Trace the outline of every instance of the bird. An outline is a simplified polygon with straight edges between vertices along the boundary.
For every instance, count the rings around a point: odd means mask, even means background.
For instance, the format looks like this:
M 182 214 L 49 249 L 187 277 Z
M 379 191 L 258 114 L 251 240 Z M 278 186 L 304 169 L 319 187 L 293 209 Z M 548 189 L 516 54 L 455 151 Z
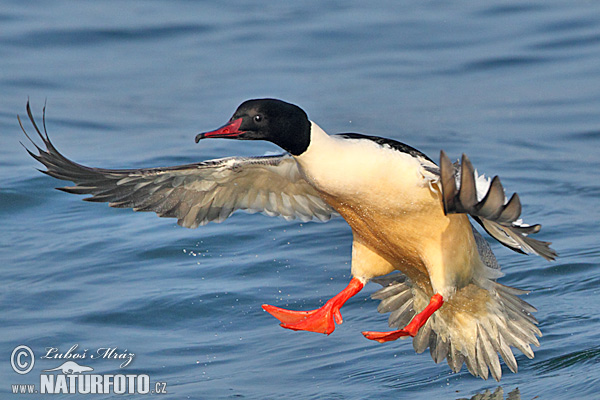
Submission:
M 303 221 L 325 221 L 342 216 L 352 230 L 351 280 L 343 290 L 315 310 L 290 310 L 266 304 L 261 306 L 286 329 L 331 334 L 343 321 L 340 308 L 370 281 L 382 286 L 370 297 L 380 301 L 377 311 L 388 314 L 389 331 L 363 331 L 364 338 L 383 343 L 412 336 L 414 350 L 419 354 L 428 348 L 435 363 L 446 360 L 452 371 L 459 372 L 464 364 L 472 375 L 487 379 L 490 374 L 499 382 L 502 374 L 499 355 L 510 370 L 516 374 L 518 367 L 513 348 L 530 358 L 535 357 L 530 345 L 539 346 L 540 329 L 533 313 L 537 310 L 519 297 L 529 292 L 501 284 L 497 281 L 503 274 L 488 242 L 474 226 L 473 221 L 503 245 L 519 253 L 536 254 L 547 260 L 554 260 L 558 254 L 549 244 L 529 236 L 540 231 L 541 225 L 526 225 L 520 217 L 522 209 L 519 196 L 515 193 L 508 199 L 498 175 L 491 179 L 479 174 L 465 154 L 454 164 L 442 149 L 439 165 L 419 150 L 396 140 L 356 133 L 327 134 L 298 106 L 278 99 L 262 98 L 244 101 L 225 125 L 195 136 L 195 143 L 210 139 L 259 140 L 271 142 L 283 150 L 283 154 L 252 157 L 229 157 L 170 167 L 133 169 L 108 169 L 83 166 L 63 156 L 50 141 L 43 112 L 43 134 L 36 123 L 28 100 L 26 108 L 31 124 L 44 144 L 42 148 L 28 135 L 19 117 L 19 125 L 36 150 L 24 146 L 31 156 L 46 167 L 42 172 L 52 177 L 73 182 L 74 186 L 57 188 L 67 193 L 92 195 L 83 200 L 94 202 L 109 202 L 109 206 L 156 213 L 160 217 L 176 218 L 179 225 L 190 228 L 224 220 L 237 210 Z

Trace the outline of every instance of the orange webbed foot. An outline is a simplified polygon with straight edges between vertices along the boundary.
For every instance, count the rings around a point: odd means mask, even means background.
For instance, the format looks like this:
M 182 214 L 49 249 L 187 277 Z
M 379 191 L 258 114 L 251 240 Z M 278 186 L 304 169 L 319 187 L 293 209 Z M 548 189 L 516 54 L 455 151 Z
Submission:
M 340 324 L 344 321 L 339 310 L 347 300 L 361 290 L 364 285 L 359 279 L 353 278 L 347 287 L 320 308 L 312 311 L 293 311 L 265 304 L 261 307 L 280 321 L 283 328 L 300 331 L 299 330 L 321 333 L 328 335 L 334 331 L 336 323 Z
M 339 308 L 334 310 L 331 304 L 327 304 L 322 307 L 311 311 L 296 311 L 288 310 L 266 304 L 262 306 L 264 310 L 271 314 L 281 322 L 280 326 L 287 329 L 308 331 L 313 332 L 326 334 L 328 335 L 334 331 L 335 327 L 335 323 L 342 324 L 343 320 L 339 311 Z
M 410 333 L 403 329 L 399 330 L 386 332 L 364 331 L 361 333 L 368 339 L 376 341 L 380 343 L 397 340 L 401 337 L 412 336 Z
M 397 338 L 408 336 L 415 337 L 420 328 L 424 325 L 434 312 L 438 310 L 443 304 L 443 298 L 440 294 L 436 294 L 431 297 L 429 305 L 412 319 L 410 323 L 404 328 L 399 330 L 384 332 L 366 331 L 361 333 L 368 339 L 382 343 L 399 339 Z

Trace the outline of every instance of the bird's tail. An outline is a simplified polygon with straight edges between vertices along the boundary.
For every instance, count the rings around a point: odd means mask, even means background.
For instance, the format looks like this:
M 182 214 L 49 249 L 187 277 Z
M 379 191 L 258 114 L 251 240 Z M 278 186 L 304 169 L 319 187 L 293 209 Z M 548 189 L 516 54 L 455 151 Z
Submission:
M 536 335 L 542 337 L 536 321 L 532 314 L 536 309 L 518 297 L 528 292 L 499 284 L 492 280 L 487 280 L 485 289 L 473 283 L 460 289 L 436 312 L 429 319 L 413 339 L 413 345 L 416 352 L 421 353 L 428 348 L 434 361 L 438 364 L 445 359 L 452 370 L 458 373 L 464 363 L 471 374 L 487 380 L 489 373 L 499 382 L 502 372 L 499 358 L 500 354 L 506 366 L 513 372 L 517 372 L 517 362 L 511 348 L 517 348 L 530 359 L 534 357 L 530 344 L 539 345 Z M 391 328 L 398 329 L 409 323 L 416 313 L 424 309 L 429 302 L 431 296 L 400 272 L 373 280 L 384 287 L 373 294 L 372 298 L 382 300 L 377 309 L 381 313 L 391 312 L 388 323 Z

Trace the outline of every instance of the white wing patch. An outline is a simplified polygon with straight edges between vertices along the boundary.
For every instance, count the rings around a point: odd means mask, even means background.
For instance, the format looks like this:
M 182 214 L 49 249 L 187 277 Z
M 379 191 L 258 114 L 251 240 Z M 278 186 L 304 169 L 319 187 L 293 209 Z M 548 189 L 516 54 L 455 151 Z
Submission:
M 439 167 L 434 163 L 427 159 L 422 157 L 417 158 L 420 163 L 420 167 L 419 171 L 421 175 L 424 179 L 429 188 L 433 193 L 441 195 L 442 193 L 441 191 Z

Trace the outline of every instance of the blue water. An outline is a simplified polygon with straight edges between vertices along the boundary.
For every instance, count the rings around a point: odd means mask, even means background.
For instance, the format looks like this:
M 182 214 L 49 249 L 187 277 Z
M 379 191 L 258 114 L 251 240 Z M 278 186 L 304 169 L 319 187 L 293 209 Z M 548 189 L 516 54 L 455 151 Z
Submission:
M 0 394 L 2 398 L 38 398 L 11 394 L 11 383 L 39 384 L 41 370 L 57 367 L 63 360 L 43 359 L 47 348 L 89 350 L 87 359 L 80 361 L 100 374 L 148 374 L 153 382 L 167 382 L 166 399 L 432 399 L 455 399 L 496 392 L 496 398 L 581 399 L 600 398 L 600 281 L 598 227 L 600 220 L 600 3 L 567 1 L 441 2 L 268 2 L 115 1 L 91 2 L 0 1 L 0 318 Z M 243 99 L 270 96 L 297 103 L 328 132 L 354 131 L 395 138 L 436 157 L 442 148 L 455 159 L 464 151 L 480 171 L 500 175 L 507 190 L 520 193 L 526 222 L 544 224 L 539 239 L 552 241 L 561 256 L 555 263 L 520 255 L 493 244 L 504 273 L 503 283 L 532 291 L 525 299 L 537 307 L 543 338 L 533 361 L 518 353 L 519 374 L 505 370 L 501 383 L 473 378 L 465 369 L 454 375 L 445 364 L 436 365 L 427 354 L 416 355 L 407 340 L 382 345 L 364 340 L 360 330 L 384 330 L 388 324 L 368 295 L 379 287 L 371 283 L 341 310 L 345 320 L 331 336 L 285 331 L 259 307 L 264 303 L 299 309 L 313 309 L 343 288 L 349 280 L 351 233 L 343 220 L 305 224 L 240 213 L 223 223 L 189 230 L 151 214 L 112 209 L 52 189 L 63 184 L 34 170 L 40 166 L 24 152 L 16 115 L 24 116 L 28 97 L 37 116 L 47 100 L 47 124 L 52 140 L 64 154 L 85 165 L 119 168 L 176 165 L 230 155 L 259 155 L 277 150 L 272 144 L 213 140 L 194 144 L 194 134 L 223 124 Z M 14 347 L 27 344 L 37 356 L 33 370 L 25 376 L 14 373 L 9 360 Z M 88 355 L 105 346 L 136 354 L 133 363 L 122 370 L 115 359 L 90 359 Z M 118 394 L 92 398 L 122 398 Z

